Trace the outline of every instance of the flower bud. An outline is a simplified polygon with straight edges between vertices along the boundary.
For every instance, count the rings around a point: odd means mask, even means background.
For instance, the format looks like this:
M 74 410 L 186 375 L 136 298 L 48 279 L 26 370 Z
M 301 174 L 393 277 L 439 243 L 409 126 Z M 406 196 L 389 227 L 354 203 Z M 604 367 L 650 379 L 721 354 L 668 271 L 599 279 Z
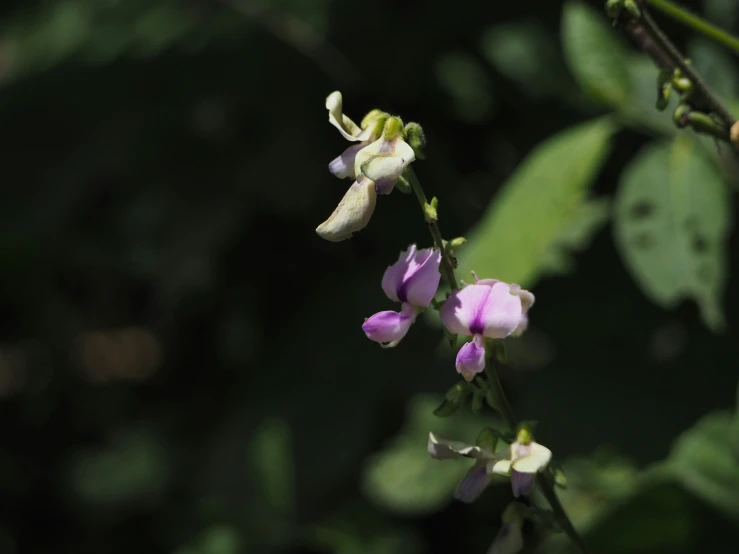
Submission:
M 478 435 L 475 445 L 494 453 L 498 438 L 498 433 L 493 429 L 488 427 L 483 429 Z
M 425 159 L 425 153 L 426 141 L 425 134 L 419 123 L 411 122 L 405 126 L 404 131 L 407 141 L 414 151 L 417 159 Z

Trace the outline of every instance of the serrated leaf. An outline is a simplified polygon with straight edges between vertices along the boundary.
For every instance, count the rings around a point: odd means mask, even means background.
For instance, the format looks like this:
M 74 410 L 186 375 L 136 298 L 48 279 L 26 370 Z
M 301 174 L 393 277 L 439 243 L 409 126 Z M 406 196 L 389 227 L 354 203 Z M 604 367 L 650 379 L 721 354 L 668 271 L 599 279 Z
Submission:
M 561 132 L 538 146 L 525 160 L 504 185 L 476 228 L 468 235 L 468 243 L 459 255 L 459 274 L 464 277 L 474 270 L 481 277 L 492 277 L 530 287 L 544 270 L 551 273 L 567 267 L 565 250 L 585 241 L 581 235 L 574 241 L 565 235 L 574 231 L 593 233 L 597 225 L 577 225 L 577 219 L 583 217 L 594 223 L 597 209 L 587 207 L 587 189 L 608 153 L 610 138 L 617 127 L 610 118 L 602 118 L 587 122 Z
M 606 14 L 580 2 L 570 1 L 565 4 L 562 19 L 562 39 L 565 58 L 574 76 L 583 88 L 587 92 L 597 100 L 614 107 L 624 107 L 629 102 L 631 94 L 631 81 L 627 70 L 628 58 L 624 46 L 608 23 Z
M 625 264 L 648 297 L 663 307 L 671 308 L 687 297 L 695 300 L 707 325 L 716 331 L 724 325 L 720 302 L 725 283 L 726 261 L 726 240 L 730 222 L 728 190 L 713 164 L 703 157 L 693 141 L 684 135 L 679 135 L 672 145 L 658 144 L 646 147 L 623 173 L 616 201 L 614 233 L 617 245 Z
M 736 423 L 735 416 L 729 412 L 715 412 L 704 417 L 690 429 L 685 432 L 676 440 L 665 464 L 667 468 L 678 480 L 690 492 L 735 520 L 739 522 L 739 442 L 736 435 Z
M 471 464 L 465 460 L 453 460 L 441 461 L 432 459 L 426 451 L 429 431 L 437 432 L 443 436 L 473 443 L 479 425 L 469 413 L 458 412 L 454 418 L 436 418 L 432 412 L 439 404 L 442 398 L 419 394 L 409 402 L 406 421 L 399 435 L 383 450 L 369 459 L 363 478 L 363 491 L 372 501 L 390 511 L 406 515 L 419 515 L 432 513 L 451 501 L 454 489 Z

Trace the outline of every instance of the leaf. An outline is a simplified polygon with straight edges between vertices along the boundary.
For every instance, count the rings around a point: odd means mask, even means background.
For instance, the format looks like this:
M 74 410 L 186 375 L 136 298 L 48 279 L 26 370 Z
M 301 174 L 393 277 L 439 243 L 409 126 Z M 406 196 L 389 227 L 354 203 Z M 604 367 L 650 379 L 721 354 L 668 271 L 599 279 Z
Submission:
M 601 118 L 584 123 L 559 133 L 536 148 L 524 161 L 503 186 L 496 199 L 488 208 L 477 227 L 468 236 L 468 243 L 460 253 L 459 260 L 460 275 L 464 278 L 474 269 L 481 277 L 492 277 L 530 287 L 543 271 L 554 272 L 564 269 L 563 252 L 555 253 L 550 250 L 565 247 L 584 243 L 584 236 L 566 238 L 566 234 L 592 234 L 598 226 L 583 224 L 597 220 L 597 209 L 586 202 L 587 189 L 608 153 L 610 137 L 617 128 L 610 118 Z
M 370 458 L 363 476 L 363 490 L 370 499 L 385 509 L 405 515 L 420 515 L 432 513 L 451 501 L 454 489 L 472 463 L 465 460 L 451 460 L 441 461 L 432 459 L 426 451 L 429 431 L 437 432 L 445 437 L 473 442 L 478 425 L 471 415 L 458 412 L 454 418 L 436 418 L 432 413 L 442 399 L 425 395 L 418 395 L 409 402 L 406 421 L 400 433 L 387 448 Z
M 266 506 L 286 517 L 293 513 L 295 508 L 293 456 L 291 442 L 290 429 L 286 421 L 272 417 L 262 422 L 256 430 L 250 445 L 252 468 L 250 468 L 255 474 L 265 502 Z
M 728 411 L 710 413 L 697 422 L 695 426 L 683 433 L 675 442 L 666 462 L 666 467 L 686 489 L 712 506 L 717 508 L 739 523 L 739 440 L 736 433 L 737 429 L 735 416 Z
M 631 96 L 631 81 L 627 70 L 628 58 L 625 49 L 612 28 L 608 26 L 606 15 L 580 2 L 570 1 L 565 4 L 562 19 L 562 39 L 565 58 L 574 76 L 583 88 L 587 92 L 597 100 L 613 107 L 621 108 L 627 105 Z
M 726 242 L 730 219 L 728 191 L 714 166 L 700 154 L 694 142 L 684 135 L 679 135 L 671 146 L 664 144 L 646 146 L 623 173 L 616 201 L 614 233 L 617 245 L 625 264 L 646 295 L 665 308 L 673 307 L 685 298 L 692 298 L 698 303 L 702 317 L 708 326 L 715 330 L 721 329 L 724 322 L 719 302 L 725 285 L 726 259 Z
M 735 61 L 725 49 L 715 43 L 704 38 L 694 38 L 688 46 L 688 54 L 692 64 L 700 73 L 706 82 L 710 84 L 712 90 L 724 99 L 735 98 L 739 93 L 739 80 L 737 74 Z
M 480 121 L 490 114 L 494 107 L 494 99 L 490 77 L 484 66 L 473 57 L 463 52 L 452 52 L 441 57 L 436 64 L 436 76 L 440 86 L 451 98 L 456 112 L 460 119 L 473 123 Z

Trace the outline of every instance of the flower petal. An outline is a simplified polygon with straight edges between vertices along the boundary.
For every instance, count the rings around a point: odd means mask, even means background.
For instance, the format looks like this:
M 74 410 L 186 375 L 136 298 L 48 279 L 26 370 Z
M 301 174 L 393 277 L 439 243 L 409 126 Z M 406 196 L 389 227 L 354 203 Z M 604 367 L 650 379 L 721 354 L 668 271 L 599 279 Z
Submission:
M 334 91 L 327 97 L 325 106 L 329 113 L 329 122 L 338 129 L 344 138 L 351 141 L 364 140 L 366 139 L 361 137 L 362 131 L 360 127 L 349 118 L 343 114 L 343 98 L 340 91 Z
M 531 473 L 535 473 L 546 467 L 552 458 L 552 452 L 544 446 L 535 442 L 528 444 L 529 449 L 528 454 L 513 461 L 512 469 L 518 472 Z
M 397 179 L 409 164 L 415 160 L 415 154 L 412 148 L 400 136 L 390 140 L 381 138 L 369 144 L 358 153 L 355 160 L 355 171 L 357 175 L 362 174 L 375 181 L 385 179 Z
M 511 480 L 512 490 L 515 497 L 518 497 L 522 495 L 528 495 L 532 490 L 536 477 L 536 473 L 520 472 L 515 469 L 515 462 L 511 474 Z
M 468 471 L 463 479 L 458 485 L 454 493 L 454 497 L 465 503 L 470 503 L 475 501 L 481 494 L 489 484 L 491 480 L 491 476 L 486 472 L 486 463 L 478 461 Z
M 404 281 L 404 277 L 409 270 L 410 266 L 416 255 L 417 251 L 416 244 L 411 244 L 406 251 L 401 252 L 397 262 L 387 267 L 383 277 L 381 286 L 388 298 L 394 301 L 402 301 L 398 296 L 398 291 L 401 287 Z
M 398 178 L 385 178 L 383 179 L 379 179 L 375 182 L 376 190 L 379 195 L 386 195 L 391 193 L 398 181 Z
M 460 290 L 453 293 L 445 303 L 440 314 L 443 323 L 451 333 L 467 335 L 480 334 L 492 338 L 503 338 L 511 334 L 521 321 L 522 309 L 520 297 L 509 293 L 510 285 L 499 281 L 485 280 L 466 286 Z
M 512 462 L 510 459 L 503 459 L 501 460 L 495 461 L 489 469 L 489 472 L 494 474 L 507 476 L 510 475 Z
M 522 551 L 524 545 L 521 522 L 520 519 L 510 523 L 504 523 L 501 527 L 492 544 L 486 554 L 516 554 Z
M 414 322 L 416 313 L 412 306 L 404 303 L 401 312 L 383 311 L 375 314 L 369 318 L 367 318 L 362 326 L 363 330 L 369 339 L 381 343 L 391 343 L 400 341 L 407 333 L 412 323 Z
M 459 351 L 456 358 L 456 370 L 462 375 L 466 381 L 471 381 L 477 373 L 483 372 L 485 365 L 485 349 L 482 343 L 482 337 L 478 334 L 472 341 L 464 344 Z
M 440 251 L 430 248 L 417 250 L 416 245 L 411 245 L 406 251 L 401 252 L 397 262 L 387 268 L 383 276 L 382 283 L 383 290 L 391 300 L 409 303 L 417 307 L 427 307 L 436 293 L 440 280 L 439 264 L 441 260 Z
M 448 459 L 457 459 L 463 457 L 481 459 L 487 460 L 493 455 L 479 446 L 470 445 L 460 441 L 453 441 L 442 438 L 433 433 L 429 433 L 428 448 L 428 452 L 432 458 L 441 460 Z
M 317 234 L 328 241 L 337 242 L 350 238 L 354 232 L 361 230 L 368 224 L 376 205 L 376 194 L 374 183 L 368 179 L 362 178 L 350 187 L 330 217 L 315 229 Z
M 329 163 L 329 171 L 338 178 L 355 178 L 354 167 L 355 158 L 358 151 L 364 147 L 364 143 L 360 143 L 349 147 L 338 157 L 333 160 Z

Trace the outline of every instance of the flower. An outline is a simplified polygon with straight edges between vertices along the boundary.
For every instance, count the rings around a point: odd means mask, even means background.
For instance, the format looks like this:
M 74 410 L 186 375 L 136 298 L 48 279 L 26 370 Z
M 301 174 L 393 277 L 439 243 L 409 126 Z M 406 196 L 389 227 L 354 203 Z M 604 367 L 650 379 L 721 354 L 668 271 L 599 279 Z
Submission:
M 329 172 L 340 178 L 348 178 L 356 180 L 329 218 L 316 228 L 317 234 L 327 240 L 337 242 L 349 238 L 367 225 L 374 211 L 377 194 L 389 194 L 408 165 L 415 160 L 414 150 L 406 141 L 402 121 L 379 110 L 372 110 L 358 125 L 343 113 L 343 97 L 338 90 L 327 96 L 326 107 L 329 113 L 329 121 L 347 140 L 358 143 L 349 147 L 340 155 L 329 163 Z
M 413 244 L 405 251 L 401 252 L 397 262 L 386 269 L 382 281 L 382 289 L 390 300 L 403 303 L 400 312 L 387 311 L 379 312 L 366 319 L 362 327 L 368 338 L 377 342 L 394 346 L 405 336 L 419 311 L 427 307 L 436 293 L 440 280 L 439 266 L 442 257 L 438 250 L 430 248 L 419 250 Z
M 498 280 L 490 279 L 478 280 L 475 275 L 476 282 L 452 293 L 441 309 L 440 314 L 442 322 L 451 333 L 473 337 L 473 340 L 463 345 L 457 355 L 456 362 L 457 371 L 468 381 L 472 380 L 476 374 L 482 372 L 485 366 L 485 352 L 484 341 L 485 337 L 496 339 L 505 338 L 521 328 L 521 333 L 525 329 L 527 309 L 533 304 L 534 295 L 516 285 L 510 285 Z
M 438 460 L 455 459 L 462 457 L 472 458 L 476 460 L 455 490 L 454 497 L 463 502 L 468 503 L 474 502 L 490 483 L 493 474 L 492 469 L 494 465 L 501 458 L 494 453 L 494 442 L 485 446 L 473 446 L 462 442 L 443 439 L 433 433 L 429 433 L 428 450 L 431 457 Z
M 517 440 L 500 454 L 504 457 L 493 464 L 492 473 L 500 475 L 510 475 L 514 497 L 528 494 L 531 490 L 537 473 L 548 465 L 552 456 L 552 451 L 540 444 L 533 441 L 529 431 L 524 428 L 518 431 Z

